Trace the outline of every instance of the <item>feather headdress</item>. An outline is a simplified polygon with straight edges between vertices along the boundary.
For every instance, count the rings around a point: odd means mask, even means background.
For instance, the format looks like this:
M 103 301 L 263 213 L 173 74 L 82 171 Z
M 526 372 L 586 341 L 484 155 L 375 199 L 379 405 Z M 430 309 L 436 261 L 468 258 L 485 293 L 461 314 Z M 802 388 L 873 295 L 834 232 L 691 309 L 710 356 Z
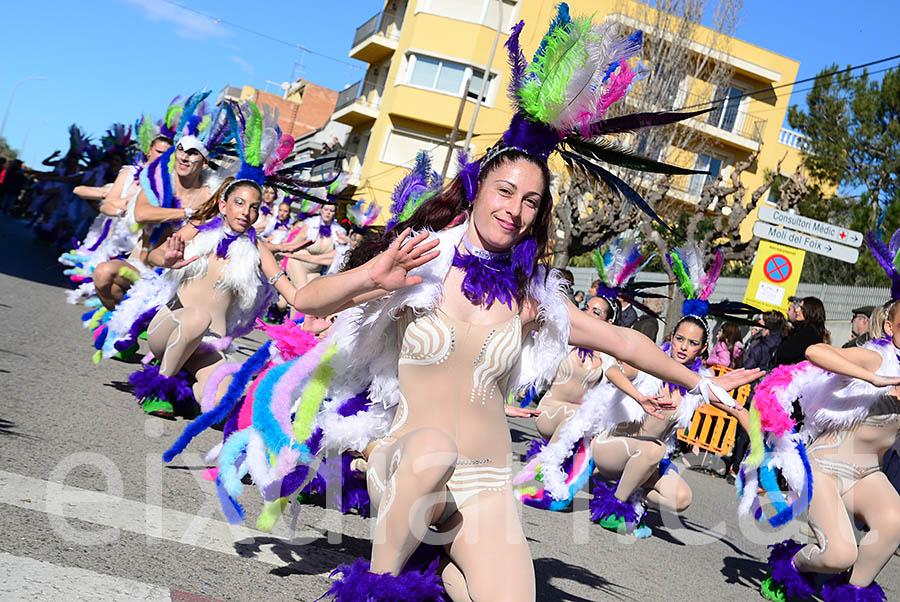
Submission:
M 730 320 L 741 323 L 755 324 L 734 315 L 752 315 L 761 312 L 756 308 L 741 302 L 723 302 L 711 304 L 707 301 L 714 291 L 724 264 L 724 255 L 720 249 L 716 250 L 715 258 L 707 271 L 704 266 L 704 253 L 696 242 L 691 241 L 667 253 L 667 260 L 674 273 L 679 288 L 685 298 L 682 308 L 682 316 L 693 316 L 702 319 L 711 314 L 726 317 Z
M 89 136 L 85 134 L 81 128 L 77 124 L 72 124 L 69 128 L 69 137 L 70 146 L 67 155 L 82 157 L 86 155 L 92 146 Z
M 134 128 L 139 149 L 143 156 L 142 159 L 144 159 L 149 155 L 150 149 L 153 139 L 160 135 L 166 135 L 161 132 L 163 121 L 154 122 L 151 116 L 147 115 L 142 115 L 140 119 L 136 121 Z
M 867 232 L 865 236 L 867 244 L 873 256 L 891 280 L 891 299 L 894 301 L 900 300 L 900 228 L 893 233 L 888 244 L 886 244 L 873 232 Z
M 326 187 L 334 182 L 339 172 L 320 181 L 301 180 L 297 176 L 304 170 L 323 163 L 334 161 L 333 158 L 292 165 L 288 167 L 283 166 L 284 161 L 293 150 L 294 140 L 290 135 L 283 134 L 278 124 L 278 114 L 265 104 L 262 109 L 254 103 L 248 101 L 240 104 L 232 102 L 226 103 L 224 111 L 230 133 L 222 136 L 234 140 L 236 153 L 240 163 L 234 182 L 251 181 L 260 186 L 267 184 L 297 195 L 301 188 L 316 187 Z M 217 120 L 212 129 L 214 133 L 220 125 Z
M 116 152 L 121 153 L 127 156 L 134 150 L 134 141 L 132 138 L 132 126 L 126 126 L 120 123 L 116 123 L 106 130 L 106 132 L 100 141 L 101 147 L 105 153 L 112 153 Z
M 430 155 L 425 151 L 420 151 L 416 157 L 415 164 L 409 173 L 396 185 L 392 194 L 392 203 L 390 209 L 391 216 L 386 225 L 386 231 L 400 223 L 408 220 L 422 203 L 433 196 L 440 190 L 442 183 L 442 178 L 432 167 Z
M 603 119 L 610 106 L 624 97 L 635 83 L 647 77 L 648 69 L 634 58 L 642 47 L 642 31 L 637 31 L 625 37 L 618 36 L 614 23 L 593 24 L 589 18 L 572 18 L 565 3 L 560 3 L 557 13 L 531 62 L 527 64 L 519 40 L 524 22 L 515 25 L 506 44 L 512 73 L 508 91 L 516 112 L 503 138 L 479 160 L 471 162 L 462 157 L 460 173 L 471 201 L 474 197 L 479 168 L 506 150 L 514 149 L 545 159 L 555 150 L 567 164 L 604 183 L 617 194 L 631 202 L 664 227 L 669 228 L 639 194 L 620 178 L 599 164 L 600 162 L 640 171 L 667 174 L 691 174 L 704 172 L 670 165 L 637 155 L 611 141 L 599 138 L 605 135 L 670 124 L 698 115 L 706 111 L 682 113 L 663 112 L 639 113 L 608 119 Z
M 596 295 L 605 298 L 615 314 L 617 313 L 615 300 L 622 295 L 645 312 L 655 316 L 657 314 L 637 301 L 637 297 L 650 298 L 662 298 L 664 295 L 642 292 L 640 289 L 650 286 L 659 286 L 654 284 L 633 284 L 633 279 L 647 264 L 651 258 L 642 252 L 642 243 L 635 237 L 620 237 L 594 250 L 591 254 L 591 260 L 599 275 L 599 282 Z

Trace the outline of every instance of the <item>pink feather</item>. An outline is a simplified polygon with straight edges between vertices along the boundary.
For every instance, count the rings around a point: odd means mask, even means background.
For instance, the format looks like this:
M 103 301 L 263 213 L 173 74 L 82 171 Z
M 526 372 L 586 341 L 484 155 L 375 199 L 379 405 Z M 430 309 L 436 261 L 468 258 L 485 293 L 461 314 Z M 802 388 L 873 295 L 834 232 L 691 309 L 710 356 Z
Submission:
M 627 92 L 635 76 L 635 72 L 623 58 L 619 63 L 619 69 L 611 75 L 607 89 L 602 95 L 598 104 L 597 109 L 594 113 L 594 119 L 600 118 L 608 109 L 611 105 L 623 97 Z
M 313 372 L 318 364 L 321 357 L 328 346 L 327 344 L 319 344 L 311 349 L 294 363 L 274 386 L 271 404 L 271 410 L 274 417 L 286 434 L 292 434 L 291 411 L 295 393 L 303 380 L 308 378 Z
M 724 255 L 721 249 L 717 249 L 715 259 L 713 263 L 701 282 L 703 288 L 698 298 L 705 301 L 709 298 L 714 291 L 724 263 Z
M 620 286 L 637 271 L 646 256 L 639 256 L 634 260 L 627 263 L 617 278 L 617 286 Z
M 252 412 L 255 399 L 255 391 L 259 384 L 267 374 L 274 364 L 270 362 L 253 381 L 248 389 L 244 402 L 241 407 L 238 417 L 238 430 L 242 430 L 247 428 L 252 425 Z
M 802 362 L 795 365 L 777 367 L 759 384 L 755 391 L 753 404 L 760 414 L 762 431 L 771 432 L 780 438 L 795 425 L 795 421 L 791 419 L 786 407 L 792 400 L 781 399 L 783 395 L 795 376 L 812 365 L 808 362 Z
M 303 330 L 301 326 L 290 320 L 281 325 L 271 325 L 257 319 L 257 328 L 264 331 L 275 341 L 275 345 L 285 361 L 289 361 L 304 354 L 317 343 L 316 336 L 307 331 Z
M 287 156 L 293 151 L 294 145 L 294 138 L 287 134 L 283 134 L 280 139 L 279 143 L 272 156 L 265 167 L 264 171 L 265 175 L 271 175 L 279 169 Z

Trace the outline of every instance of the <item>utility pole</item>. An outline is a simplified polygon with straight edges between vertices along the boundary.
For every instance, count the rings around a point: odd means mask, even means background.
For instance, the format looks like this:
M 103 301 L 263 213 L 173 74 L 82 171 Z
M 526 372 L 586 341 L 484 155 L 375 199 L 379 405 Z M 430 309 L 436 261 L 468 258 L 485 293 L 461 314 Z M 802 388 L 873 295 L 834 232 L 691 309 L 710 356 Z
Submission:
M 459 126 L 466 103 L 471 82 L 471 76 L 466 77 L 464 88 L 455 122 L 449 139 L 448 150 L 441 173 L 442 181 L 446 176 L 455 147 L 455 144 L 459 130 Z

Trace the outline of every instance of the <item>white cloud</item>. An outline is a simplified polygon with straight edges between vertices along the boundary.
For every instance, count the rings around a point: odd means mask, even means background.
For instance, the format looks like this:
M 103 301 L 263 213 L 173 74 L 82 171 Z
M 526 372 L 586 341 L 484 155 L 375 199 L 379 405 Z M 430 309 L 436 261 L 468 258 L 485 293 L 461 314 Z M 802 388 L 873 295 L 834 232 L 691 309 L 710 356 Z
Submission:
M 139 8 L 143 13 L 145 17 L 152 21 L 161 21 L 170 23 L 175 26 L 174 31 L 180 36 L 187 39 L 214 38 L 221 38 L 230 34 L 223 25 L 219 24 L 213 19 L 166 2 L 162 0 L 121 0 L 126 3 Z
M 253 66 L 238 56 L 230 55 L 230 60 L 248 74 L 252 75 L 254 72 Z

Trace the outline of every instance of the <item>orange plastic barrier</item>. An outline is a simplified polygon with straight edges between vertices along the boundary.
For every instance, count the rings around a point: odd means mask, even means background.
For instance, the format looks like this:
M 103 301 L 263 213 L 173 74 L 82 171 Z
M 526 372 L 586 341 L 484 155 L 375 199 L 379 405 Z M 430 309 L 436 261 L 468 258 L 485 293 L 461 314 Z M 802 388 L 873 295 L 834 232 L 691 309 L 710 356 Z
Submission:
M 689 428 L 678 431 L 678 439 L 712 453 L 724 456 L 730 454 L 735 441 L 736 430 L 738 426 L 737 420 L 726 413 L 710 405 L 704 405 L 696 410 Z M 748 403 L 752 385 L 746 384 L 733 391 L 729 392 L 736 401 L 746 407 Z M 710 368 L 716 376 L 729 372 L 732 369 L 721 366 L 714 366 Z

